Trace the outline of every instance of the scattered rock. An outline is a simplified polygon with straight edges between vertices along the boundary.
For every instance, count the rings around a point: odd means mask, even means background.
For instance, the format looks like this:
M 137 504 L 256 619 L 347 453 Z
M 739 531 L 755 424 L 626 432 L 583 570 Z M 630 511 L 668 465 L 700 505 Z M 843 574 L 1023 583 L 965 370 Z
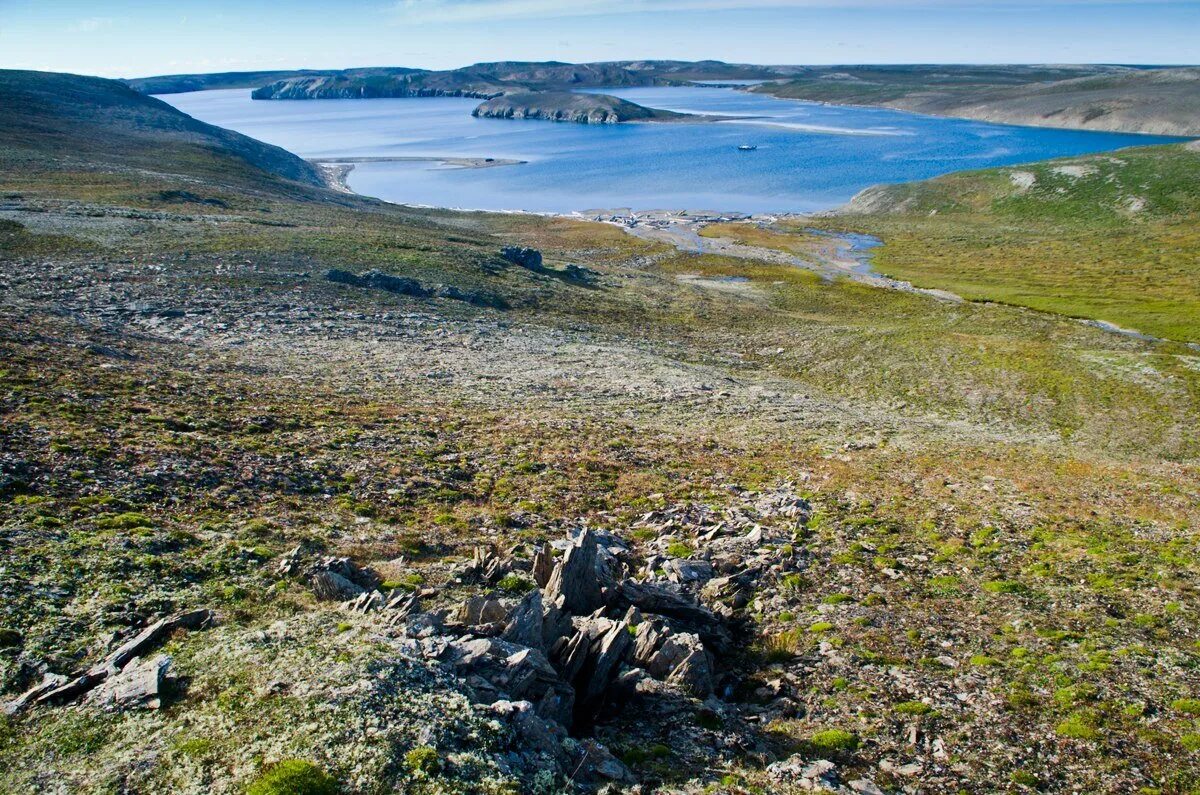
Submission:
M 211 610 L 201 609 L 179 613 L 155 622 L 121 645 L 103 660 L 84 672 L 71 677 L 48 676 L 41 683 L 5 706 L 6 714 L 15 714 L 31 704 L 63 704 L 84 696 L 101 684 L 123 672 L 130 663 L 161 643 L 173 632 L 179 629 L 199 629 L 209 626 L 215 617 Z M 150 674 L 131 674 L 129 679 L 120 684 L 114 692 L 130 698 L 138 692 L 148 693 L 146 682 Z M 154 698 L 157 698 L 157 685 L 153 685 Z M 154 675 L 161 681 L 161 671 Z

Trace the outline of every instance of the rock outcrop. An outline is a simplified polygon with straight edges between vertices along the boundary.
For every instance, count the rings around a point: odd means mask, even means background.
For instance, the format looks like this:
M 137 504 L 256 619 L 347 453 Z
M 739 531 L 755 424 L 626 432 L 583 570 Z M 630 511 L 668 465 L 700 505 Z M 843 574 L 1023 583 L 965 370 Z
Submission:
M 754 730 L 747 723 L 796 716 L 795 681 L 764 678 L 746 669 L 746 659 L 736 651 L 753 630 L 746 610 L 776 610 L 782 582 L 807 568 L 808 560 L 790 549 L 812 512 L 807 502 L 789 489 L 754 494 L 743 510 L 717 516 L 703 506 L 689 505 L 646 514 L 629 529 L 642 539 L 636 544 L 615 533 L 584 527 L 532 546 L 518 544 L 504 551 L 479 545 L 468 560 L 450 568 L 444 587 L 382 592 L 374 573 L 343 558 L 318 556 L 299 547 L 282 560 L 277 573 L 306 580 L 316 592 L 323 575 L 336 575 L 362 592 L 341 602 L 342 609 L 373 615 L 406 657 L 436 666 L 457 682 L 477 710 L 494 715 L 512 731 L 523 756 L 535 756 L 558 774 L 595 789 L 610 781 L 635 782 L 632 772 L 594 738 L 652 735 L 674 720 L 736 728 L 751 745 Z M 696 551 L 680 556 L 680 545 Z
M 418 280 L 406 277 L 397 276 L 376 270 L 370 270 L 360 274 L 341 269 L 331 269 L 324 274 L 326 281 L 362 288 L 373 289 L 420 298 L 436 297 L 465 302 L 475 306 L 505 309 L 509 304 L 500 296 L 480 290 L 467 290 L 451 285 L 439 285 L 425 286 Z

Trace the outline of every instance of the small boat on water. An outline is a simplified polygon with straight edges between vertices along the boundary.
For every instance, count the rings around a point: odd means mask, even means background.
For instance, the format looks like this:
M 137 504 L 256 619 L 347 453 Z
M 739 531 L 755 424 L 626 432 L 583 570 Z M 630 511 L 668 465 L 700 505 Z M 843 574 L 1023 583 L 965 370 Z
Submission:
M 757 149 L 757 145 L 742 144 L 737 147 L 738 151 L 753 151 Z

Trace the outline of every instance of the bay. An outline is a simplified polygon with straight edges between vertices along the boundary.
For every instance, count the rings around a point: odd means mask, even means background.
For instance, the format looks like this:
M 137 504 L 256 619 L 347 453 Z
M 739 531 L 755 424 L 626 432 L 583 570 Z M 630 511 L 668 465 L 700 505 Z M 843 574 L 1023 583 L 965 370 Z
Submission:
M 247 90 L 220 90 L 159 97 L 201 120 L 250 135 L 308 158 L 369 157 L 443 157 L 512 159 L 526 163 L 489 168 L 460 168 L 433 162 L 377 162 L 356 164 L 348 183 L 357 192 L 393 202 L 453 208 L 567 213 L 598 209 L 682 209 L 753 213 L 811 212 L 833 208 L 870 185 L 930 178 L 945 173 L 1180 140 L 1156 136 L 1023 127 L 927 116 L 876 108 L 834 106 L 777 98 L 719 87 L 648 87 L 605 90 L 645 106 L 688 112 L 753 118 L 707 123 L 588 125 L 530 120 L 478 119 L 469 115 L 479 100 L 449 97 L 354 100 L 254 101 Z

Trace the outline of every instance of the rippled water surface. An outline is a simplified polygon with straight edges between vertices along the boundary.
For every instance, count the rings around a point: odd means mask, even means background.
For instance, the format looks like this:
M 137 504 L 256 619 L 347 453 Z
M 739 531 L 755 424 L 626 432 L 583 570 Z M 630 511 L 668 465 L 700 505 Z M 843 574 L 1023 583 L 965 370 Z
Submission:
M 569 212 L 596 208 L 691 209 L 750 212 L 804 212 L 834 207 L 871 184 L 916 180 L 950 172 L 1176 140 L 1161 137 L 1017 127 L 923 116 L 882 109 L 832 106 L 778 99 L 724 88 L 657 88 L 613 89 L 608 92 L 647 106 L 700 113 L 759 117 L 718 123 L 589 125 L 518 120 L 476 119 L 469 114 L 479 101 L 455 98 L 281 101 L 252 101 L 247 90 L 208 91 L 160 97 L 197 118 L 276 144 L 306 157 L 486 157 L 525 160 L 525 164 L 485 169 L 448 168 L 434 163 L 393 162 L 357 164 L 348 181 L 356 191 L 395 202 L 464 208 Z M 756 151 L 737 151 L 741 144 L 757 146 Z

